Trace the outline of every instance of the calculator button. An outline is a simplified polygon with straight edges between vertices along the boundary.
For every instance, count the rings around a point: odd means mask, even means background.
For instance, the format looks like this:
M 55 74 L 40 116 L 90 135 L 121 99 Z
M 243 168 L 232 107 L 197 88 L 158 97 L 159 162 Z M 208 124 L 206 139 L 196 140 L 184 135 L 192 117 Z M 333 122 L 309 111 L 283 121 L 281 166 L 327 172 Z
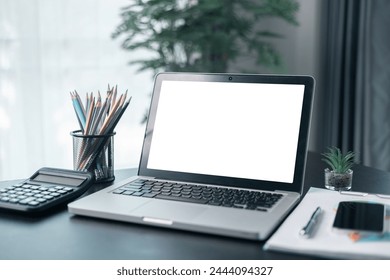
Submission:
M 43 197 L 43 195 L 41 194 L 35 194 L 34 197 L 39 198 Z
M 53 196 L 49 195 L 46 195 L 42 197 L 46 199 L 48 200 L 53 199 Z
M 20 199 L 14 198 L 13 198 L 8 201 L 11 203 L 17 203 L 19 200 Z
M 25 193 L 24 195 L 30 197 L 34 196 L 35 194 L 31 192 L 27 192 L 29 193 Z
M 64 194 L 68 192 L 64 190 L 57 190 L 57 193 Z
M 24 199 L 19 201 L 20 204 L 27 204 L 34 200 L 36 198 L 30 197 L 28 197 Z
M 68 187 L 64 187 L 63 189 L 68 192 L 73 191 L 73 188 Z
M 55 189 L 60 190 L 64 189 L 63 188 L 62 186 L 55 186 Z
M 37 190 L 41 187 L 37 186 L 34 186 L 34 185 L 30 187 L 32 190 Z
M 35 199 L 35 200 L 41 203 L 45 202 L 48 200 L 43 198 L 42 198 L 39 198 Z
M 28 205 L 33 206 L 35 206 L 39 204 L 40 203 L 36 201 L 32 201 L 28 203 Z
M 13 185 L 15 187 L 20 187 L 24 185 L 24 183 L 18 183 Z
M 5 201 L 6 202 L 10 200 L 11 199 L 7 196 L 3 196 L 3 198 L 2 196 L 0 200 L 2 201 Z
M 51 193 L 48 191 L 43 191 L 42 194 L 45 195 L 49 195 Z
M 56 197 L 60 196 L 61 194 L 57 192 L 53 192 L 49 195 Z
M 39 190 L 42 191 L 46 191 L 49 189 L 46 187 L 40 187 Z
M 24 195 L 19 195 L 17 198 L 21 200 L 23 200 L 24 199 L 28 197 Z

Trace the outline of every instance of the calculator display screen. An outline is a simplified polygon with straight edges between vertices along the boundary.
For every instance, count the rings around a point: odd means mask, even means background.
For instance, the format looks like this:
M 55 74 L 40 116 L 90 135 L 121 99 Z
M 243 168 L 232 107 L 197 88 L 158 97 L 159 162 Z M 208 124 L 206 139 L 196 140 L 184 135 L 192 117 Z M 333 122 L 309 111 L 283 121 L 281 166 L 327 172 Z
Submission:
M 84 182 L 85 178 L 76 178 L 57 176 L 45 174 L 36 174 L 38 175 L 31 179 L 35 180 L 33 181 L 48 182 L 46 183 L 60 184 L 72 186 L 78 186 L 82 184 Z

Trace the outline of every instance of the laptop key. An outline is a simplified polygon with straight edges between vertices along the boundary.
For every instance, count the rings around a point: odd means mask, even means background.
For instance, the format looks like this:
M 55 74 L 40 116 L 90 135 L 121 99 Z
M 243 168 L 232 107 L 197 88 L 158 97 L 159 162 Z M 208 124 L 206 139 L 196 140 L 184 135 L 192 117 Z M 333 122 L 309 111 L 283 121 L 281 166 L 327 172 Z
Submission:
M 143 197 L 152 198 L 156 196 L 155 194 L 151 193 L 145 193 L 141 196 Z
M 233 203 L 229 202 L 225 201 L 227 202 L 222 202 L 222 206 L 227 207 L 233 207 Z
M 211 205 L 216 206 L 220 206 L 221 204 L 221 202 L 219 201 L 209 201 L 208 204 Z
M 126 190 L 118 189 L 116 190 L 114 190 L 113 193 L 116 194 L 121 194 Z
M 201 204 L 205 204 L 209 201 L 202 199 L 198 199 L 188 198 L 184 197 L 170 196 L 159 194 L 160 195 L 156 195 L 155 198 L 163 199 L 168 200 L 183 202 L 187 202 Z
M 258 207 L 257 206 L 252 204 L 248 204 L 246 207 L 246 209 L 250 210 L 254 210 Z
M 141 189 L 142 186 L 129 184 L 130 185 L 126 185 L 121 188 L 129 189 L 133 189 L 136 190 L 134 189 L 138 190 Z
M 241 209 L 246 208 L 246 204 L 234 203 L 233 206 L 235 208 L 243 208 Z
M 131 182 L 131 184 L 136 185 L 141 185 L 145 184 L 145 180 L 142 180 L 141 179 Z
M 161 193 L 162 192 L 158 191 L 153 190 L 150 192 L 156 195 Z
M 135 192 L 131 194 L 133 195 L 131 196 L 141 196 L 145 193 L 141 192 Z

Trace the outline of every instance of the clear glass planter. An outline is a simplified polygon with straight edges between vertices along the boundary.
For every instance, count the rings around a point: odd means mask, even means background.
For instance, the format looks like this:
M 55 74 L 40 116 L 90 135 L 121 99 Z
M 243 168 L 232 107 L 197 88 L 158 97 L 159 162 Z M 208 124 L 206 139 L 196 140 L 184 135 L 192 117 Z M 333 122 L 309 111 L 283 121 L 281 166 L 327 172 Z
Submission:
M 328 189 L 338 191 L 346 191 L 351 189 L 352 187 L 353 170 L 349 169 L 347 172 L 343 173 L 338 173 L 334 171 L 327 168 L 324 172 L 325 172 L 325 187 Z

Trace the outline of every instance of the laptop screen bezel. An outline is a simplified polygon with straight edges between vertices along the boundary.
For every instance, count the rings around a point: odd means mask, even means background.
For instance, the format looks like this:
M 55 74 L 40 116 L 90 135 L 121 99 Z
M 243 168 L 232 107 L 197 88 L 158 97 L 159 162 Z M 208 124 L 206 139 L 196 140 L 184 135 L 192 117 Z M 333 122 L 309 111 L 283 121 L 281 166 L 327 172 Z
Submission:
M 307 151 L 310 124 L 315 81 L 313 77 L 309 76 L 295 75 L 269 75 L 247 74 L 225 74 L 184 73 L 158 73 L 155 78 L 153 93 L 146 126 L 142 151 L 138 173 L 139 176 L 153 177 L 161 180 L 169 180 L 214 185 L 219 185 L 253 189 L 257 189 L 273 191 L 279 190 L 302 193 L 305 170 Z M 189 81 L 212 82 L 243 83 L 287 84 L 297 84 L 305 86 L 304 92 L 296 158 L 293 182 L 289 183 L 276 182 L 211 175 L 197 174 L 173 171 L 151 169 L 147 167 L 153 134 L 153 130 L 154 126 L 161 88 L 163 81 Z

